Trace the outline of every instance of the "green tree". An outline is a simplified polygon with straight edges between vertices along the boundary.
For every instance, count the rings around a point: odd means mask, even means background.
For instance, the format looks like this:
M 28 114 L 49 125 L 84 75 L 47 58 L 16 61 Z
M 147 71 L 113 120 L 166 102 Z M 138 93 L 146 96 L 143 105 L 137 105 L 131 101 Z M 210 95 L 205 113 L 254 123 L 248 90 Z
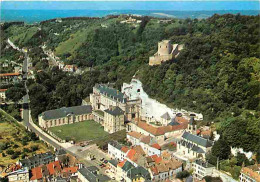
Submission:
M 212 148 L 212 152 L 211 150 L 213 156 L 220 158 L 218 159 L 221 160 L 228 159 L 230 157 L 231 153 L 231 149 L 227 142 L 225 142 L 227 141 L 223 139 L 219 139 L 219 140 L 215 142 Z

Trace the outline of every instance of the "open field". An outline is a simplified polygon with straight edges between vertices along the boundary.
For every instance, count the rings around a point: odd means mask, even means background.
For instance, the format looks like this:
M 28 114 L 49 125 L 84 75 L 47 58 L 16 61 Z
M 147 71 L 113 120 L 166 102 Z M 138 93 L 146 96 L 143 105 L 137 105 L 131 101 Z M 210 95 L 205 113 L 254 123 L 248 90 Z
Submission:
M 36 136 L 31 133 L 27 132 L 22 126 L 20 126 L 9 119 L 6 118 L 8 117 L 1 112 L 0 113 L 0 165 L 7 166 L 14 163 L 19 159 L 23 158 L 27 156 L 32 156 L 33 154 L 46 152 L 48 149 L 44 143 L 38 140 Z
M 86 140 L 94 140 L 105 137 L 109 135 L 107 132 L 105 132 L 102 126 L 96 122 L 92 120 L 87 120 L 89 121 L 80 122 L 72 124 L 54 127 L 48 129 L 62 139 L 73 140 L 77 141 L 75 142 Z

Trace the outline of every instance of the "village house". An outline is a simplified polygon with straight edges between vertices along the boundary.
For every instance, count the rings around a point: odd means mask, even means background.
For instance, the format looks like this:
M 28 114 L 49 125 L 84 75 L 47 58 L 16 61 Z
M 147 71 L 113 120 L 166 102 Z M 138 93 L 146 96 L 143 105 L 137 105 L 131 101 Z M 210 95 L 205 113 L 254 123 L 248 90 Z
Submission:
M 59 69 L 63 69 L 65 65 L 63 61 L 57 61 Z
M 185 131 L 182 136 L 181 140 L 177 142 L 177 153 L 183 157 L 184 157 L 187 159 L 191 159 L 200 158 L 205 159 L 207 153 L 211 150 L 213 143 L 212 141 L 201 137 L 190 133 Z
M 62 170 L 61 166 L 60 161 L 53 161 L 55 162 L 51 162 L 45 165 L 41 165 L 37 167 L 31 169 L 31 173 L 32 175 L 30 179 L 31 182 L 44 181 L 50 181 L 59 175 L 60 175 L 61 170 Z
M 256 164 L 254 165 L 249 166 L 245 167 L 242 167 L 240 174 L 239 180 L 241 181 L 239 182 L 259 182 L 260 180 L 260 164 Z
M 125 159 L 125 160 L 122 161 L 117 164 L 116 177 L 117 180 L 120 181 L 126 181 L 127 177 L 127 172 L 131 169 L 136 167 L 132 164 L 132 163 Z
M 140 182 L 151 181 L 151 176 L 149 172 L 146 168 L 139 166 L 138 167 L 132 168 L 127 171 L 127 175 L 125 181 L 128 182 Z
M 7 89 L 0 89 L 0 103 L 5 101 L 6 99 L 6 93 Z
M 126 155 L 126 154 L 129 149 L 128 147 L 122 145 L 115 141 L 112 141 L 108 143 L 108 153 L 112 159 L 115 159 L 119 161 L 123 161 L 125 159 Z
M 144 151 L 140 145 L 135 145 L 137 146 L 132 146 L 130 150 L 127 152 L 126 157 L 125 159 L 127 160 L 135 166 L 135 167 L 140 166 L 145 167 L 146 165 L 146 155 Z
M 19 82 L 22 78 L 20 73 L 3 73 L 1 74 L 0 75 L 0 82 L 3 84 L 13 83 L 11 82 L 15 83 Z
M 109 109 L 104 110 L 104 131 L 108 132 L 109 133 L 114 133 L 121 130 L 125 129 L 124 122 L 125 121 L 124 116 L 124 111 L 120 108 L 117 106 L 110 106 Z
M 28 182 L 29 180 L 29 172 L 28 168 L 22 168 L 24 169 L 20 169 L 7 174 L 8 178 L 8 181 L 11 182 Z
M 84 106 L 65 107 L 63 107 L 58 109 L 46 111 L 42 113 L 38 116 L 39 124 L 41 127 L 46 129 L 51 127 L 74 123 L 79 122 L 86 120 L 91 120 L 92 118 L 92 107 L 89 105 L 82 105 Z
M 108 165 L 110 172 L 113 172 L 111 173 L 116 174 L 117 170 L 117 167 L 118 161 L 114 159 L 112 159 L 108 161 Z
M 138 24 L 142 22 L 141 20 L 138 20 L 134 18 L 130 17 L 129 18 L 120 22 L 121 23 L 133 24 L 136 23 Z
M 162 40 L 162 41 L 158 43 L 158 50 L 154 55 L 154 56 L 149 57 L 149 64 L 150 66 L 157 65 L 161 64 L 161 63 L 166 61 L 171 60 L 176 57 L 178 56 L 179 52 L 183 49 L 183 45 L 173 44 L 172 45 L 170 40 Z
M 77 66 L 73 65 L 66 65 L 63 67 L 63 71 L 68 72 L 75 72 L 77 70 Z
M 93 92 L 90 96 L 90 101 L 92 105 L 93 110 L 99 110 L 104 111 L 110 108 L 110 106 L 116 106 L 123 110 L 125 116 L 125 120 L 127 121 L 131 121 L 136 119 L 140 117 L 141 107 L 141 100 L 139 99 L 133 100 L 129 100 L 129 98 L 123 93 L 113 88 L 108 85 L 102 84 L 96 84 L 93 88 Z
M 157 143 L 156 139 L 151 137 L 151 136 L 142 135 L 141 133 L 135 132 L 134 131 L 132 132 L 127 133 L 127 140 L 132 143 L 133 146 L 138 145 L 140 145 L 146 154 L 146 155 L 150 156 L 155 154 L 160 156 L 161 154 L 161 148 L 159 144 Z
M 98 168 L 94 166 L 89 166 L 91 167 L 83 168 L 79 169 L 78 172 L 78 177 L 77 181 L 80 182 L 103 182 L 108 181 L 111 179 L 105 175 L 103 175 L 99 173 L 99 169 Z
M 31 157 L 25 158 L 27 159 L 22 159 L 17 161 L 17 164 L 24 168 L 27 167 L 29 169 L 31 169 L 40 165 L 47 164 L 54 161 L 55 160 L 55 156 L 50 152 L 45 152 L 47 153 L 37 154 Z
M 200 159 L 196 159 L 193 163 L 192 161 L 193 177 L 195 179 L 201 180 L 206 176 L 211 176 L 213 175 L 213 171 L 215 168 L 216 167 L 207 162 Z
M 153 181 L 163 181 L 170 178 L 174 177 L 177 173 L 182 171 L 182 162 L 181 162 L 174 158 L 166 151 L 164 151 L 161 156 L 154 155 L 147 158 L 147 163 L 150 173 L 151 173 L 151 177 Z

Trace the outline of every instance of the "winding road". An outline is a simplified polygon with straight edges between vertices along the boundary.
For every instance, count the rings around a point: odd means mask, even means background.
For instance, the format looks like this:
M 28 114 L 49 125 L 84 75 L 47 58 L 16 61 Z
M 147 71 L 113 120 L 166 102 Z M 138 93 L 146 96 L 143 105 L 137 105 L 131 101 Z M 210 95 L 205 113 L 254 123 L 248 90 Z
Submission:
M 86 151 L 97 156 L 96 158 L 98 159 L 102 158 L 109 159 L 106 155 L 101 152 L 95 151 L 96 149 L 94 145 L 91 145 L 84 148 L 81 148 L 80 146 L 76 147 L 71 144 L 67 143 L 61 143 L 56 140 L 45 132 L 33 122 L 31 115 L 30 106 L 29 90 L 27 86 L 28 72 L 28 63 L 29 59 L 27 50 L 25 49 L 21 49 L 16 46 L 8 39 L 8 43 L 15 49 L 23 53 L 24 53 L 23 69 L 23 78 L 24 86 L 26 90 L 26 94 L 23 98 L 23 124 L 26 128 L 27 129 L 35 133 L 41 140 L 50 145 L 56 149 L 63 149 L 68 153 L 74 156 L 78 159 L 86 166 L 93 166 L 93 165 L 101 169 L 99 165 L 99 161 L 97 160 L 91 161 L 86 159 Z M 78 152 L 79 147 L 83 152 Z M 103 169 L 99 172 L 104 173 Z

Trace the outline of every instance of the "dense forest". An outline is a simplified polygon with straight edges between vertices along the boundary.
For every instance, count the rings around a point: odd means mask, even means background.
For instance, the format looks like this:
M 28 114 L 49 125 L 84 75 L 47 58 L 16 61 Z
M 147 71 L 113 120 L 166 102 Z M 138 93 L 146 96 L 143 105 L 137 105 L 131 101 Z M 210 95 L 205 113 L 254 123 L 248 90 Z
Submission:
M 113 82 L 117 88 L 120 88 L 123 82 L 129 82 L 134 75 L 142 81 L 145 91 L 152 97 L 172 107 L 180 108 L 203 113 L 205 122 L 215 122 L 216 128 L 228 145 L 244 148 L 247 151 L 260 152 L 260 146 L 260 65 L 259 16 L 226 15 L 215 15 L 207 19 L 174 19 L 167 23 L 161 23 L 154 17 L 137 17 L 143 21 L 137 26 L 119 23 L 125 16 L 113 16 L 102 18 L 67 18 L 59 22 L 52 20 L 33 25 L 11 25 L 1 28 L 5 38 L 9 38 L 19 46 L 30 48 L 29 54 L 32 58 L 35 68 L 36 80 L 29 80 L 31 107 L 34 118 L 43 111 L 60 107 L 77 105 L 92 92 L 92 88 L 95 83 L 102 83 Z M 184 48 L 176 59 L 164 63 L 159 66 L 148 66 L 149 57 L 157 51 L 157 42 L 169 38 L 174 43 L 185 44 Z M 80 75 L 64 73 L 56 67 L 49 68 L 46 58 L 40 46 L 44 44 L 67 64 L 74 64 L 83 69 L 91 67 L 92 69 Z M 1 44 L 2 50 L 7 45 Z

